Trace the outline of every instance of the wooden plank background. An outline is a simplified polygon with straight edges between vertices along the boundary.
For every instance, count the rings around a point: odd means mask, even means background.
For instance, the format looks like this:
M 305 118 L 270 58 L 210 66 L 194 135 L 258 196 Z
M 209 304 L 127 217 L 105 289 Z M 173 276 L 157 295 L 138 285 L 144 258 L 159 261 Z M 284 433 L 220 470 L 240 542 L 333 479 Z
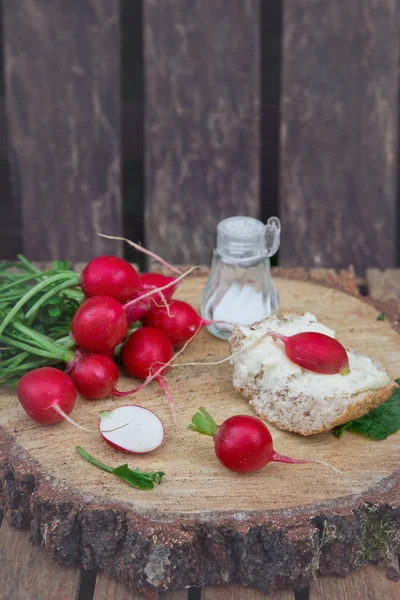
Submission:
M 399 26 L 400 0 L 302 0 L 268 3 L 255 0 L 78 0 L 4 0 L 0 8 L 3 25 L 0 40 L 4 56 L 4 81 L 0 71 L 0 181 L 0 258 L 13 257 L 19 248 L 35 260 L 62 258 L 81 260 L 105 252 L 125 253 L 131 260 L 137 260 L 124 246 L 95 237 L 96 230 L 125 234 L 152 247 L 171 261 L 182 263 L 209 263 L 214 244 L 216 223 L 223 217 L 239 213 L 266 218 L 276 211 L 282 219 L 283 231 L 279 265 L 288 266 L 344 268 L 352 263 L 360 274 L 368 267 L 391 268 L 399 263 L 398 156 Z M 7 186 L 11 167 L 12 193 Z M 8 147 L 9 164 L 3 159 Z
M 22 249 L 32 260 L 47 260 L 51 258 L 82 260 L 106 252 L 120 253 L 120 243 L 110 242 L 96 236 L 96 231 L 122 233 L 120 170 L 120 51 L 119 0 L 51 0 L 3 0 L 6 106 L 14 194 L 20 198 L 22 221 Z
M 349 2 L 334 0 L 298 0 L 284 3 L 283 24 L 283 57 L 281 115 L 281 214 L 285 240 L 280 255 L 282 266 L 292 266 L 297 259 L 304 268 L 325 266 L 342 267 L 352 263 L 359 270 L 367 267 L 390 267 L 396 264 L 396 232 L 399 66 L 399 2 L 395 0 L 353 0 Z
M 229 0 L 229 8 L 226 0 L 163 0 L 144 0 L 144 34 L 146 98 L 145 134 L 146 152 L 146 239 L 151 248 L 171 262 L 209 262 L 214 244 L 216 225 L 221 218 L 235 214 L 259 215 L 260 120 L 260 55 L 259 0 Z

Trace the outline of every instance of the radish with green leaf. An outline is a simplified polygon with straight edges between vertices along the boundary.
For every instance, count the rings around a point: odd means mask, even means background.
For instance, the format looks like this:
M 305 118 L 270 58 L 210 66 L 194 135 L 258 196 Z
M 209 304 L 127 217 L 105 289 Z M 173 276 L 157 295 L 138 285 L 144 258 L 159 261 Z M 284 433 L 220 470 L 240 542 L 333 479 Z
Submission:
M 222 464 L 230 470 L 242 473 L 255 472 L 271 462 L 278 462 L 292 464 L 319 463 L 329 467 L 338 472 L 338 470 L 321 461 L 298 459 L 294 459 L 279 454 L 274 451 L 272 437 L 266 425 L 258 418 L 246 415 L 238 415 L 228 418 L 219 426 L 204 408 L 200 408 L 198 413 L 194 415 L 188 429 L 192 431 L 213 437 L 216 456 Z

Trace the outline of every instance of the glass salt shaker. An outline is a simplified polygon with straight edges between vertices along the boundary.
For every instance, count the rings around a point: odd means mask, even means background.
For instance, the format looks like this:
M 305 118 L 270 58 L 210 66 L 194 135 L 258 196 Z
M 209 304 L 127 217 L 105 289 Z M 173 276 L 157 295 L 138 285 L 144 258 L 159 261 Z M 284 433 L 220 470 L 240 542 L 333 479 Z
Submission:
M 210 333 L 223 340 L 229 339 L 233 328 L 233 324 L 250 325 L 278 312 L 279 308 L 279 297 L 271 276 L 270 259 L 279 249 L 281 225 L 278 217 L 270 217 L 266 225 L 253 217 L 236 216 L 222 220 L 217 227 L 217 246 L 214 252 L 209 279 L 203 291 L 201 302 L 201 314 L 204 319 L 215 321 L 223 321 L 231 323 L 212 323 L 207 328 Z

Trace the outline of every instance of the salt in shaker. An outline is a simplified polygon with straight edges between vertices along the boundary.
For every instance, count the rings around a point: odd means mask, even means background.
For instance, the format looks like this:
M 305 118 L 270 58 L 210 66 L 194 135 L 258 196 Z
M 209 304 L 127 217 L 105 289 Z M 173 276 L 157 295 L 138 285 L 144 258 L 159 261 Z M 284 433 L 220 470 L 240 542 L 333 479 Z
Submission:
M 215 321 L 225 321 L 236 324 L 248 325 L 263 319 L 279 311 L 279 297 L 271 277 L 269 258 L 277 252 L 280 242 L 280 220 L 276 217 L 271 217 L 266 225 L 253 217 L 235 216 L 222 220 L 217 227 L 217 246 L 214 252 L 209 279 L 202 294 L 201 307 L 201 314 L 204 319 Z M 211 334 L 224 340 L 229 339 L 234 325 L 214 323 L 207 327 Z

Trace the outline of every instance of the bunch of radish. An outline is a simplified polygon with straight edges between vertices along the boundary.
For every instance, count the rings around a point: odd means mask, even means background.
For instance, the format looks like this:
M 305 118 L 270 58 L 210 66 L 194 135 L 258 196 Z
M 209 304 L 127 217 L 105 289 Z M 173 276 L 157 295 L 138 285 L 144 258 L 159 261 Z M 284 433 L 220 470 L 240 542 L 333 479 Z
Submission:
M 22 406 L 30 417 L 37 422 L 46 425 L 66 420 L 89 432 L 99 432 L 106 443 L 120 451 L 139 454 L 153 451 L 164 442 L 164 429 L 160 419 L 152 412 L 137 405 L 124 405 L 109 411 L 100 417 L 98 428 L 91 430 L 76 424 L 69 416 L 75 406 L 77 393 L 92 401 L 112 396 L 120 397 L 134 394 L 154 380 L 162 389 L 170 405 L 175 423 L 174 403 L 164 378 L 176 356 L 181 353 L 202 328 L 214 322 L 202 319 L 188 303 L 172 298 L 181 280 L 191 272 L 182 273 L 152 254 L 175 273 L 171 277 L 150 273 L 138 274 L 131 264 L 119 257 L 103 256 L 91 260 L 80 276 L 74 274 L 62 277 L 60 286 L 80 285 L 86 297 L 73 316 L 70 338 L 54 341 L 29 327 L 29 319 L 32 315 L 32 307 L 24 313 L 24 305 L 40 290 L 44 297 L 36 301 L 33 309 L 37 311 L 50 292 L 45 290 L 45 282 L 40 282 L 18 301 L 0 324 L 0 334 L 10 345 L 53 362 L 65 362 L 65 372 L 50 366 L 41 367 L 26 374 L 19 381 L 17 394 Z M 203 408 L 193 419 L 190 429 L 213 436 L 218 457 L 227 467 L 240 472 L 255 470 L 270 462 L 310 462 L 280 456 L 273 451 L 271 437 L 265 425 L 257 419 L 244 416 L 234 417 L 218 427 Z M 323 373 L 346 372 L 348 365 L 347 355 L 338 342 L 320 334 L 286 337 L 273 333 L 267 333 L 284 343 L 288 357 L 304 368 Z M 123 367 L 133 377 L 143 382 L 124 392 L 117 390 L 118 368 L 114 359 L 118 347 Z M 104 465 L 99 467 L 115 474 L 117 470 Z M 139 321 L 141 326 L 130 332 L 131 324 Z M 84 458 L 95 464 L 95 460 L 85 453 Z M 151 486 L 154 480 L 142 484 Z
M 0 324 L 0 332 L 18 326 L 29 339 L 29 352 L 50 361 L 66 363 L 65 374 L 52 367 L 43 367 L 26 374 L 20 381 L 17 392 L 22 405 L 30 417 L 42 424 L 54 423 L 67 418 L 75 405 L 76 391 L 89 400 L 95 400 L 113 396 L 128 396 L 138 391 L 154 380 L 160 385 L 170 404 L 175 422 L 173 399 L 163 378 L 174 358 L 174 350 L 183 351 L 184 347 L 208 321 L 203 321 L 190 304 L 171 299 L 179 283 L 190 271 L 182 273 L 158 257 L 150 254 L 175 272 L 173 278 L 155 273 L 138 274 L 132 265 L 119 257 L 101 256 L 90 261 L 80 276 L 69 272 L 68 281 L 80 285 L 86 297 L 72 318 L 70 339 L 53 341 L 24 325 L 23 311 L 27 298 L 21 300 Z M 129 374 L 144 382 L 122 393 L 117 388 L 119 370 L 113 356 L 118 346 L 123 366 Z M 142 320 L 143 326 L 129 333 L 130 323 Z M 29 297 L 34 296 L 36 286 L 29 292 Z M 21 349 L 28 348 L 26 344 L 20 345 Z M 42 293 L 47 293 L 42 285 Z

